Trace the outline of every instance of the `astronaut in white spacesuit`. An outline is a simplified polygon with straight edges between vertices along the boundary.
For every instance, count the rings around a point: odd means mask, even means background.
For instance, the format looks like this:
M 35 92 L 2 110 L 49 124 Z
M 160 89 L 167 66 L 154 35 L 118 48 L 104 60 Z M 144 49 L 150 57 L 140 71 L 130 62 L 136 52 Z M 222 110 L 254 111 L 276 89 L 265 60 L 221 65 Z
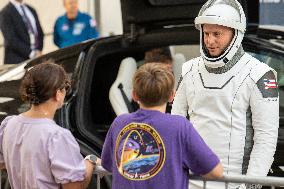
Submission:
M 218 156 L 221 160 L 224 167 L 224 173 L 230 175 L 238 175 L 243 174 L 253 176 L 266 176 L 272 164 L 277 142 L 279 121 L 279 107 L 277 82 L 276 77 L 277 73 L 273 69 L 244 52 L 241 44 L 246 28 L 246 19 L 242 6 L 235 0 L 209 0 L 204 4 L 195 20 L 195 27 L 200 30 L 200 50 L 201 56 L 184 63 L 180 83 L 173 103 L 172 114 L 188 116 L 193 125 L 205 141 Z M 230 188 L 245 188 L 244 184 L 240 186 L 231 184 Z M 206 188 L 222 188 L 208 183 Z M 259 185 L 247 185 L 247 188 L 259 188 Z M 203 185 L 195 182 L 193 185 Z

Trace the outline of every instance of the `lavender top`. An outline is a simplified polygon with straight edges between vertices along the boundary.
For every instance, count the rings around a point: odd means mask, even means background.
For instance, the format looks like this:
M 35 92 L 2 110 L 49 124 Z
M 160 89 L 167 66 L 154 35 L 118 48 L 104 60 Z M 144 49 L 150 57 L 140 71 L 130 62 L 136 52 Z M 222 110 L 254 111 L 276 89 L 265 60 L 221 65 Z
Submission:
M 219 163 L 219 159 L 208 147 L 196 131 L 190 122 L 183 117 L 174 115 L 166 114 L 156 111 L 140 109 L 133 113 L 119 116 L 115 119 L 106 137 L 102 153 L 102 166 L 112 173 L 112 188 L 116 189 L 120 188 L 129 189 L 159 188 L 164 189 L 188 189 L 189 174 L 189 170 L 195 174 L 199 175 L 203 175 L 209 172 Z
M 1 124 L 0 131 L 0 163 L 5 163 L 10 183 L 13 188 L 29 189 L 33 188 L 48 189 L 58 189 L 61 184 L 72 182 L 80 181 L 84 180 L 85 174 L 85 167 L 84 160 L 80 152 L 79 146 L 72 134 L 68 130 L 58 126 L 53 120 L 45 118 L 36 119 L 34 118 L 29 118 L 22 115 L 6 117 Z

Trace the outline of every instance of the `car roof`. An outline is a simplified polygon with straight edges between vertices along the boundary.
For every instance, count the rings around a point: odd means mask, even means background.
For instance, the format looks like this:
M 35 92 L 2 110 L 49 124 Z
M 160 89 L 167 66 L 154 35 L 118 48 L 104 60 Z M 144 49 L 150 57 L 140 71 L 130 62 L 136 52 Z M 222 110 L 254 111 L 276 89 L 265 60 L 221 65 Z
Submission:
M 184 25 L 194 25 L 194 20 L 203 4 L 207 1 L 205 0 L 121 0 L 121 5 L 123 25 L 123 31 L 125 34 L 133 32 L 133 29 L 137 31 L 146 33 L 152 29 L 163 28 L 166 26 L 171 26 L 175 25 L 181 27 Z M 239 0 L 243 7 L 247 17 L 248 24 L 253 24 L 255 25 L 259 23 L 259 0 Z

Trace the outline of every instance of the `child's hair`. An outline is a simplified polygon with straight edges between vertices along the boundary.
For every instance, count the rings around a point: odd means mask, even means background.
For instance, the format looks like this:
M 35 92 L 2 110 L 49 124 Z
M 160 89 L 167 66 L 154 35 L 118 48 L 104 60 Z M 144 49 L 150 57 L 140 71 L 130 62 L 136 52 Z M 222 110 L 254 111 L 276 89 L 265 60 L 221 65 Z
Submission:
M 145 53 L 145 63 L 149 63 L 156 62 L 163 63 L 172 64 L 172 58 L 171 53 L 169 47 L 163 47 L 159 48 L 155 48 L 150 50 Z
M 62 89 L 66 88 L 66 93 L 70 85 L 70 81 L 63 67 L 54 63 L 51 59 L 38 65 L 36 65 L 28 71 L 26 73 L 21 83 L 20 90 L 20 95 L 22 100 L 31 104 L 37 105 L 42 103 L 48 100 L 53 97 L 58 89 L 62 90 Z
M 164 64 L 156 63 L 152 63 L 150 64 L 145 64 L 138 69 L 135 74 L 133 80 L 133 89 L 137 96 L 139 100 L 144 106 L 149 107 L 158 106 L 168 102 L 169 98 L 173 91 L 174 87 L 174 77 L 171 71 L 170 72 Z

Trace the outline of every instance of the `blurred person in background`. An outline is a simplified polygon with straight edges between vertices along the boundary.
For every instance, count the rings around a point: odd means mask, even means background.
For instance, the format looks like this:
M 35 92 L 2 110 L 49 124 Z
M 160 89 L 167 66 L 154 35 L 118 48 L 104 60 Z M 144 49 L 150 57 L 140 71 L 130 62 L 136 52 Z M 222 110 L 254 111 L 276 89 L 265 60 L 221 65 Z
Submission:
M 99 34 L 96 28 L 96 21 L 89 16 L 88 14 L 82 13 L 78 10 L 78 0 L 63 0 L 64 5 L 66 12 L 64 15 L 59 17 L 56 21 L 54 28 L 54 41 L 55 45 L 61 48 L 73 45 L 82 41 L 94 38 L 98 38 Z
M 163 47 L 159 48 L 154 48 L 149 50 L 145 52 L 145 63 L 163 63 L 172 73 L 173 71 L 173 59 L 171 55 L 171 52 L 169 47 Z
M 173 69 L 173 65 L 174 63 L 173 58 L 171 54 L 170 48 L 168 46 L 166 47 L 154 48 L 149 50 L 145 52 L 144 63 L 157 63 L 164 64 L 162 65 L 168 69 L 166 70 L 168 70 L 173 73 L 176 80 L 178 77 L 180 77 L 175 75 Z M 166 112 L 169 113 L 171 112 L 172 105 L 172 101 L 169 101 L 167 104 L 166 108 Z M 132 102 L 133 106 L 135 106 L 137 110 L 138 109 L 138 105 L 134 102 Z
M 5 53 L 4 64 L 14 64 L 19 63 L 30 58 L 34 58 L 41 55 L 43 47 L 43 41 L 44 35 L 36 11 L 31 7 L 23 2 L 23 0 L 10 0 L 10 2 L 1 10 L 0 15 L 0 28 L 3 34 L 4 40 Z

